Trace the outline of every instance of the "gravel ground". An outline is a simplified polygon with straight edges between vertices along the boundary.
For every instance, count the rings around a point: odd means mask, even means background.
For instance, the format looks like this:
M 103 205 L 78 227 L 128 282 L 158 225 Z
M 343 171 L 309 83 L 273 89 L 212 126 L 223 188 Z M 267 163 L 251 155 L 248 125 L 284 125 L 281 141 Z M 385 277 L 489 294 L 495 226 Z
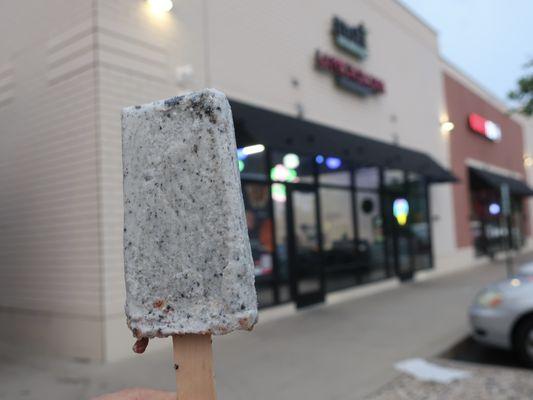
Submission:
M 446 361 L 441 359 L 430 360 L 439 365 L 473 372 L 471 378 L 449 384 L 442 384 L 430 382 L 422 382 L 411 376 L 403 373 L 373 394 L 365 398 L 365 400 L 485 400 L 533 400 L 533 371 L 515 368 L 479 366 L 475 364 L 459 362 Z

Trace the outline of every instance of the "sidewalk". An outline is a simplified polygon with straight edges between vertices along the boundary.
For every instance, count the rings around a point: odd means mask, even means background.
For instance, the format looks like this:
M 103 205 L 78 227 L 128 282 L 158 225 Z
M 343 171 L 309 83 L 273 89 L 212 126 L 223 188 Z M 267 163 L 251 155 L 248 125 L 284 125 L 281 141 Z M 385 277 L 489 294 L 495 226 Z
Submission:
M 437 359 L 431 361 L 441 366 L 453 368 L 469 372 L 471 377 L 448 384 L 441 384 L 433 382 L 424 382 L 404 373 L 385 385 L 372 395 L 364 400 L 397 400 L 401 399 L 418 400 L 444 400 L 493 399 L 532 400 L 533 386 L 532 372 L 528 370 L 505 367 L 495 367 L 481 366 L 474 364 Z
M 468 269 L 442 277 L 416 282 L 370 296 L 332 305 L 316 307 L 285 318 L 260 323 L 253 333 L 239 333 L 215 338 L 214 343 L 218 398 L 222 400 L 267 400 L 359 399 L 373 392 L 398 375 L 391 366 L 395 361 L 410 357 L 431 357 L 443 351 L 468 333 L 466 314 L 468 306 L 476 292 L 487 283 L 504 277 L 505 271 L 501 263 Z M 12 353 L 11 349 L 0 347 L 0 400 L 68 400 L 87 399 L 93 396 L 127 387 L 138 386 L 173 390 L 175 382 L 171 365 L 171 343 L 168 339 L 168 351 L 147 351 L 147 354 L 116 363 L 103 365 L 68 362 Z

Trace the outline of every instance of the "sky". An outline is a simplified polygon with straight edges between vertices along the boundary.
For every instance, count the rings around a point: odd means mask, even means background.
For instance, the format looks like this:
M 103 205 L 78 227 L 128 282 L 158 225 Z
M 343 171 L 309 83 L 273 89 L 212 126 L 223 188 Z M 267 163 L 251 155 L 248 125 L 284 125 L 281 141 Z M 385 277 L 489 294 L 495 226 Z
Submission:
M 506 94 L 516 86 L 516 82 L 524 73 L 523 65 L 533 57 L 533 0 L 399 0 L 438 32 L 440 50 L 443 57 L 499 98 L 509 104 Z

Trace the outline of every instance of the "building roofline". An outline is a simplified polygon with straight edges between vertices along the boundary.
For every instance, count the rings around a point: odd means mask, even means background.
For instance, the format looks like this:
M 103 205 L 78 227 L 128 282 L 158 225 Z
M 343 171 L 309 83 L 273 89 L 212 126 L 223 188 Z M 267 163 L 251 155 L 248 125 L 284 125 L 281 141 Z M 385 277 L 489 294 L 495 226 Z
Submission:
M 400 0 L 393 0 L 393 2 L 397 4 L 401 8 L 413 17 L 419 22 L 426 28 L 436 36 L 439 34 L 437 30 L 425 19 Z
M 508 115 L 515 121 L 521 123 L 521 119 L 515 115 L 510 113 L 510 107 L 501 99 L 488 89 L 465 72 L 452 62 L 440 54 L 440 61 L 443 73 L 447 73 L 452 77 L 460 81 L 464 85 L 474 92 L 501 112 Z

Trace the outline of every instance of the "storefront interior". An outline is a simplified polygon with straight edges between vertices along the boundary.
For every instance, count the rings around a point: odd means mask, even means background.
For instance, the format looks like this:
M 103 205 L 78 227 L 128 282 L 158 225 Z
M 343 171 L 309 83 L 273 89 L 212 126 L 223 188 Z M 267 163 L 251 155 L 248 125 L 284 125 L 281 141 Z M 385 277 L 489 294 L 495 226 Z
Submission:
M 524 201 L 527 196 L 533 195 L 533 190 L 522 181 L 492 172 L 476 168 L 470 167 L 469 172 L 471 211 L 471 219 L 470 223 L 476 255 L 493 257 L 496 253 L 509 249 L 520 249 L 524 244 L 526 234 L 527 218 L 525 212 Z M 509 212 L 505 212 L 505 201 L 502 196 L 502 188 L 505 184 L 509 191 Z
M 239 165 L 249 233 L 256 274 L 256 283 L 260 306 L 264 307 L 293 301 L 300 307 L 323 301 L 326 293 L 393 277 L 410 280 L 416 271 L 432 267 L 431 224 L 429 206 L 429 184 L 455 181 L 454 177 L 425 154 L 232 101 L 237 140 Z

